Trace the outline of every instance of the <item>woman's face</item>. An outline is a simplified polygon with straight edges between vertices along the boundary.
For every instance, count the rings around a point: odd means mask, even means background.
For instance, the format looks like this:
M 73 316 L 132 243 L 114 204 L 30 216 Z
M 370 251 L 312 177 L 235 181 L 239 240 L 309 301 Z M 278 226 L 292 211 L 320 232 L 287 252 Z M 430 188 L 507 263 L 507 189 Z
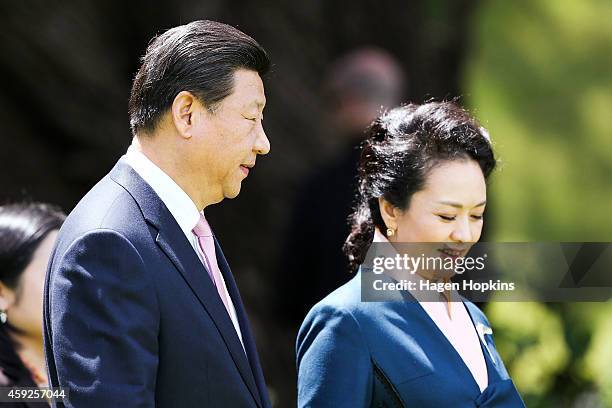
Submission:
M 7 308 L 8 321 L 15 327 L 21 330 L 31 336 L 42 336 L 43 314 L 43 295 L 45 276 L 47 266 L 57 235 L 58 231 L 51 231 L 40 244 L 35 252 L 31 261 L 22 274 L 17 287 L 14 292 L 8 296 L 11 300 Z
M 423 189 L 413 194 L 409 206 L 405 211 L 390 207 L 388 203 L 382 203 L 381 212 L 387 226 L 395 229 L 395 234 L 388 239 L 393 242 L 430 243 L 442 243 L 442 245 L 425 245 L 429 256 L 457 257 L 465 256 L 472 244 L 479 241 L 483 225 L 483 214 L 486 202 L 486 183 L 482 172 L 477 162 L 468 158 L 439 163 L 429 172 Z
M 433 168 L 426 179 L 424 189 L 413 194 L 408 209 L 400 214 L 397 221 L 396 239 L 401 242 L 437 242 L 460 243 L 473 243 L 479 240 L 483 224 L 483 214 L 486 202 L 486 183 L 481 169 L 476 161 L 467 159 L 445 162 Z

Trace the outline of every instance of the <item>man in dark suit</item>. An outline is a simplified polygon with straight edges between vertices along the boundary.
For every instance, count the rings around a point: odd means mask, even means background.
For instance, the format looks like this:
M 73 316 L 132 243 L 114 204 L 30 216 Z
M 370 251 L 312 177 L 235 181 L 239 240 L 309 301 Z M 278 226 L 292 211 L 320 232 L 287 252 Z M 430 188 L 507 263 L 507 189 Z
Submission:
M 133 84 L 129 105 L 133 142 L 125 156 L 77 205 L 62 228 L 47 273 L 44 304 L 44 335 L 50 385 L 69 387 L 69 399 L 57 406 L 82 407 L 270 407 L 270 403 L 255 345 L 236 284 L 220 246 L 203 213 L 207 206 L 236 196 L 258 156 L 268 153 L 270 146 L 261 124 L 265 98 L 262 77 L 270 67 L 267 54 L 255 40 L 231 26 L 210 21 L 198 21 L 166 31 L 151 42 Z

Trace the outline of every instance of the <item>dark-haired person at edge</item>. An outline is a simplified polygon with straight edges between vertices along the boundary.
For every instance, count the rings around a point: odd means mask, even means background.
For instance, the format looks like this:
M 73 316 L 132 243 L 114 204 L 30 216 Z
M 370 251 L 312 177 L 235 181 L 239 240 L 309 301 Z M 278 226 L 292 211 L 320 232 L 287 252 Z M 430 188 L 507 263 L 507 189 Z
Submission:
M 44 358 L 42 324 L 42 307 L 45 273 L 50 255 L 59 229 L 66 216 L 57 209 L 46 204 L 34 203 L 0 205 L 0 387 L 44 387 L 48 385 Z M 27 402 L 3 402 L 0 407 L 36 407 L 49 406 L 45 403 Z
M 392 109 L 374 121 L 362 149 L 359 172 L 360 176 L 356 205 L 352 218 L 352 230 L 345 243 L 345 250 L 356 276 L 315 305 L 305 318 L 297 338 L 298 407 L 361 407 L 398 406 L 427 408 L 452 407 L 524 407 L 523 403 L 496 350 L 486 316 L 475 305 L 453 293 L 440 293 L 438 301 L 422 301 L 422 292 L 405 291 L 406 301 L 364 302 L 361 297 L 361 274 L 366 272 L 359 267 L 372 243 L 389 243 L 397 250 L 400 243 L 443 243 L 446 250 L 461 251 L 480 238 L 486 201 L 486 181 L 496 164 L 488 133 L 465 111 L 452 102 L 434 102 L 421 105 L 408 105 Z M 441 277 L 416 270 L 415 280 L 442 281 Z
M 134 138 L 127 152 L 112 169 L 77 205 L 61 228 L 48 271 L 44 307 L 45 349 L 51 385 L 69 388 L 68 401 L 57 405 L 82 408 L 137 407 L 270 407 L 270 403 L 255 344 L 236 283 L 216 237 L 205 217 L 206 207 L 238 195 L 242 184 L 255 164 L 258 155 L 266 155 L 271 147 L 262 126 L 265 97 L 262 79 L 270 64 L 266 51 L 252 38 L 229 25 L 208 21 L 197 21 L 166 31 L 151 41 L 133 83 L 129 104 L 130 121 Z

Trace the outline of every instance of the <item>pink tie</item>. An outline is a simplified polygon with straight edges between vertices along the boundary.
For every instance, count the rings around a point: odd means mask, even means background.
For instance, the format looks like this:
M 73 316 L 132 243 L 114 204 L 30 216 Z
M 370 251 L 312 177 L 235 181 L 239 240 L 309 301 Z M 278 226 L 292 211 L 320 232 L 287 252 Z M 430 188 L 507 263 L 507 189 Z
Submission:
M 199 245 L 204 257 L 206 263 L 206 267 L 213 283 L 216 287 L 219 295 L 229 315 L 231 320 L 233 320 L 230 310 L 229 301 L 226 295 L 220 271 L 217 263 L 214 239 L 211 229 L 203 214 L 201 214 L 198 223 L 194 229 L 192 230 L 198 239 Z

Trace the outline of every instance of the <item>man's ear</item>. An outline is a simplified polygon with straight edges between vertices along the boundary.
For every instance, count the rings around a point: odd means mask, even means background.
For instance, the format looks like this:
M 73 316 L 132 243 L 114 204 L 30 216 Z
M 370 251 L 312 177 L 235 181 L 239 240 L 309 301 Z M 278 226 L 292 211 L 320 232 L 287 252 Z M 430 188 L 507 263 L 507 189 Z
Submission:
M 397 229 L 398 219 L 400 214 L 400 210 L 383 198 L 379 196 L 378 202 L 379 200 L 379 205 L 380 213 L 382 218 L 385 223 L 386 227 L 395 230 Z
M 15 302 L 15 292 L 7 287 L 4 283 L 0 281 L 0 309 L 5 311 L 9 309 Z
M 171 114 L 172 120 L 176 129 L 181 136 L 186 139 L 191 138 L 194 118 L 197 102 L 195 96 L 191 93 L 187 91 L 181 91 L 175 96 L 171 109 Z

